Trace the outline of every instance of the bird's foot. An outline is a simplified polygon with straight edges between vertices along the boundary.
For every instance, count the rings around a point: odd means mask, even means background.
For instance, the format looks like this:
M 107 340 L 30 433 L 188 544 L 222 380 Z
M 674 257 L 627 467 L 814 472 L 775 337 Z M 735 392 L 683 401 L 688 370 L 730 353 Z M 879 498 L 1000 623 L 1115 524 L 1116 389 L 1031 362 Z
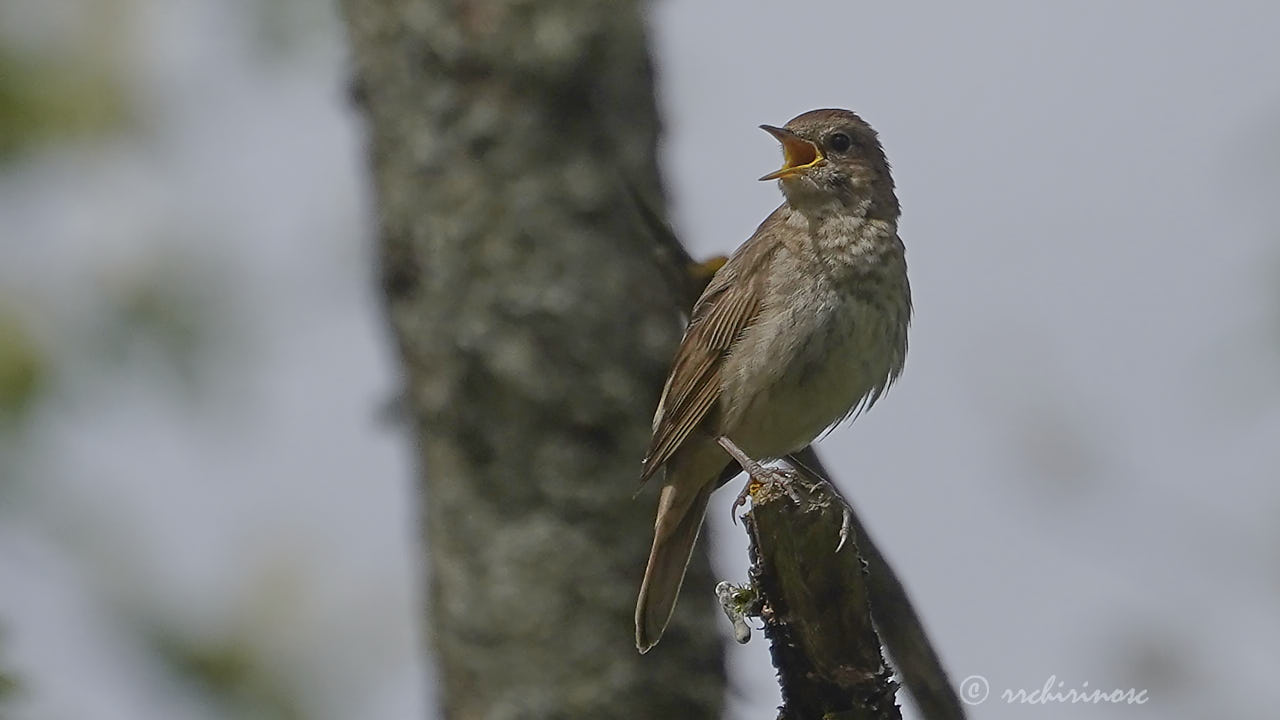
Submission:
M 754 492 L 758 490 L 760 486 L 754 480 L 749 478 L 744 485 L 742 490 L 735 498 L 730 510 L 731 516 L 731 521 L 736 525 L 738 514 L 738 508 L 745 506 L 747 502 L 752 496 Z
M 731 507 L 731 516 L 736 523 L 737 509 L 745 504 L 749 498 L 754 502 L 759 502 L 770 496 L 779 489 L 799 506 L 804 508 L 808 504 L 796 490 L 795 483 L 801 480 L 799 474 L 790 467 L 780 467 L 766 466 L 750 457 L 726 436 L 720 436 L 717 441 L 747 474 L 749 479 Z
M 791 468 L 777 468 L 758 464 L 753 473 L 749 471 L 749 477 L 731 507 L 731 518 L 736 525 L 738 508 L 745 506 L 749 500 L 758 503 L 770 497 L 780 489 L 784 493 L 800 507 L 805 507 L 806 503 L 796 490 L 794 484 L 800 478 Z
M 826 475 L 821 463 L 810 447 L 800 452 L 785 457 L 786 462 L 815 482 L 811 487 L 815 489 L 825 487 L 825 493 L 841 507 L 841 525 L 838 535 L 838 540 L 835 551 L 839 552 L 854 534 L 854 525 L 855 517 L 851 505 L 831 479 Z
M 736 461 L 746 473 L 746 486 L 742 487 L 742 492 L 738 493 L 730 509 L 730 517 L 737 525 L 737 509 L 745 505 L 749 497 L 752 502 L 759 502 L 776 488 L 781 488 L 797 505 L 804 506 L 792 485 L 799 476 L 791 468 L 775 468 L 761 464 L 747 454 L 729 438 L 722 436 L 716 439 L 732 459 Z
M 805 507 L 812 502 L 807 502 L 799 493 L 796 488 L 797 483 L 802 481 L 800 475 L 794 470 L 788 467 L 760 466 L 760 475 L 752 477 L 752 481 L 758 485 L 752 496 L 753 500 L 757 497 L 763 499 L 779 489 L 784 493 L 799 507 Z
M 841 525 L 838 535 L 838 540 L 835 552 L 839 552 L 845 545 L 853 534 L 853 521 L 854 517 L 851 505 L 845 499 L 840 491 L 830 479 L 822 476 L 813 475 L 818 479 L 815 487 L 825 486 L 827 494 L 839 507 L 841 511 Z
M 845 503 L 840 503 L 842 515 L 841 527 L 838 536 L 838 542 L 835 551 L 837 553 L 844 547 L 852 532 L 852 521 L 853 517 L 851 508 Z

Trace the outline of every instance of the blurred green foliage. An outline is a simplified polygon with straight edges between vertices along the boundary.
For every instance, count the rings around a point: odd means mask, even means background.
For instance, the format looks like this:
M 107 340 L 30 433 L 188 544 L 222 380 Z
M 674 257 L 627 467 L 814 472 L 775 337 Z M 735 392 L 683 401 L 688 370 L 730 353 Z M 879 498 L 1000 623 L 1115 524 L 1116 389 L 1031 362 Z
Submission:
M 262 656 L 253 652 L 247 644 L 235 642 L 233 638 L 225 638 L 219 643 L 198 643 L 158 629 L 149 636 L 156 655 L 178 674 L 201 691 L 208 701 L 225 709 L 227 717 L 250 718 L 265 720 L 300 720 L 304 714 L 297 700 L 288 689 L 273 680 L 274 674 L 261 665 Z
M 259 0 L 251 11 L 255 21 L 252 25 L 254 48 L 265 60 L 279 60 L 297 56 L 300 48 L 307 43 L 325 39 L 324 31 L 331 23 L 330 8 L 310 0 Z
M 19 694 L 21 687 L 16 677 L 10 673 L 3 663 L 5 649 L 3 626 L 0 626 L 0 711 Z M 4 713 L 0 713 L 0 717 L 4 717 Z
M 128 104 L 123 90 L 114 79 L 108 64 L 87 62 L 82 58 L 45 57 L 39 59 L 22 57 L 0 46 L 0 161 L 5 161 L 27 147 L 69 137 L 97 135 L 124 126 L 128 113 Z
M 20 687 L 16 678 L 10 675 L 2 668 L 0 668 L 0 708 L 17 694 Z
M 16 315 L 0 306 L 0 420 L 19 417 L 28 409 L 47 378 L 47 364 L 45 356 L 39 349 L 24 325 Z
M 31 285 L 19 286 L 0 302 L 0 494 L 22 482 L 40 482 L 22 455 L 46 451 L 41 442 L 28 442 L 53 423 L 19 423 L 43 402 L 55 412 L 93 417 L 96 389 L 124 379 L 129 392 L 153 390 L 181 399 L 224 399 L 216 383 L 241 370 L 246 341 L 235 308 L 235 271 L 211 257 L 186 254 L 187 238 L 138 238 L 155 246 L 145 254 L 125 253 L 123 262 L 97 254 L 75 260 L 87 272 L 61 274 L 66 289 L 38 276 Z M 20 180 L 28 159 L 64 154 L 78 158 L 113 140 L 121 130 L 151 131 L 152 117 L 134 103 L 148 87 L 137 71 L 147 54 L 135 50 L 136 31 L 150 27 L 134 18 L 165 2 L 136 4 L 125 0 L 73 0 L 71 10 L 50 12 L 36 34 L 10 19 L 23 13 L 0 14 L 11 22 L 0 35 L 0 171 Z M 197 638 L 143 622 L 136 633 L 169 669 L 225 717 L 273 720 L 302 718 L 305 697 L 290 687 L 287 663 L 256 648 L 251 634 L 231 632 L 212 638 Z M 333 49 L 334 7 L 311 0 L 251 0 L 239 14 L 248 14 L 257 64 L 292 59 L 302 50 Z M 42 683 L 23 666 L 21 679 L 11 671 L 0 625 L 0 720 L 20 692 L 37 692 Z M 48 508 L 20 506 L 32 496 L 9 492 L 0 502 L 0 511 L 49 514 Z M 56 312 L 23 312 L 44 304 L 56 305 Z M 0 217 L 0 255 L 9 238 Z M 173 232 L 204 232 L 204 227 L 180 227 Z M 128 382 L 141 375 L 146 387 Z
M 127 280 L 109 288 L 102 298 L 105 315 L 100 326 L 97 347 L 103 359 L 129 364 L 140 345 L 162 361 L 177 382 L 176 388 L 192 392 L 203 390 L 211 366 L 217 364 L 210 355 L 220 347 L 211 335 L 218 334 L 221 325 L 209 278 L 199 269 L 171 257 L 158 257 Z

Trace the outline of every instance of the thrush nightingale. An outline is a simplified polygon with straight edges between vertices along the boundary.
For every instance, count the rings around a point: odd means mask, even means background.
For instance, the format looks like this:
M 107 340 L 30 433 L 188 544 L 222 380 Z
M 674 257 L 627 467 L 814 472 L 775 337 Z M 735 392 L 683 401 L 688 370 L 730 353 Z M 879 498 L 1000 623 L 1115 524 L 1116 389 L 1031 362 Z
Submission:
M 656 412 L 641 481 L 662 474 L 654 538 L 636 608 L 636 644 L 642 654 L 656 645 L 669 621 L 712 491 L 741 465 L 750 472 L 762 471 L 758 463 L 802 450 L 827 428 L 873 405 L 904 368 L 911 303 L 903 245 L 897 233 L 899 206 L 887 161 L 875 130 L 848 110 L 822 109 L 801 114 L 782 127 L 760 126 L 782 143 L 784 166 L 760 180 L 778 180 L 785 200 L 715 274 L 695 305 Z

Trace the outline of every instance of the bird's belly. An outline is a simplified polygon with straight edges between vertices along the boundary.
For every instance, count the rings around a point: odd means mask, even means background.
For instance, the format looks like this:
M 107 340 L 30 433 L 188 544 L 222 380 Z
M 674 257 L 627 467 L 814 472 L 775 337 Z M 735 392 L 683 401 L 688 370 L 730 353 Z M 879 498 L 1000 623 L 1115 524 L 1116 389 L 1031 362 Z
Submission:
M 813 325 L 800 334 L 804 341 L 789 347 L 776 344 L 771 348 L 775 361 L 785 357 L 784 369 L 777 371 L 764 382 L 753 383 L 743 376 L 761 377 L 744 363 L 737 368 L 739 385 L 764 387 L 756 393 L 731 392 L 731 396 L 752 398 L 729 412 L 728 435 L 746 452 L 756 459 L 775 458 L 799 450 L 810 443 L 825 430 L 845 417 L 869 395 L 886 382 L 894 355 L 895 335 L 889 326 L 889 320 L 879 308 L 850 300 L 837 310 L 827 314 L 809 314 Z

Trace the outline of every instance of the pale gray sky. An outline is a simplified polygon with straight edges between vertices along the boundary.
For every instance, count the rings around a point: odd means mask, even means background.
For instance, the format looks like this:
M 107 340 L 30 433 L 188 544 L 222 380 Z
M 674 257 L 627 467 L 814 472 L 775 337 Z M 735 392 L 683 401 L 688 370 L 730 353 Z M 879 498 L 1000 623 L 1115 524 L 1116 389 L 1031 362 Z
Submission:
M 1279 699 L 1273 677 L 1280 668 L 1280 538 L 1275 529 L 1280 496 L 1274 480 L 1280 461 L 1280 335 L 1274 329 L 1280 302 L 1280 222 L 1273 216 L 1280 175 L 1280 7 L 1264 3 L 749 3 L 734 10 L 669 1 L 656 6 L 656 38 L 669 136 L 664 155 L 678 227 L 703 252 L 724 251 L 741 241 L 779 200 L 774 186 L 753 180 L 777 164 L 777 145 L 755 125 L 778 124 L 808 108 L 833 105 L 854 108 L 880 131 L 897 178 L 917 312 L 907 370 L 897 389 L 870 414 L 822 443 L 885 548 L 905 576 L 955 679 L 983 674 L 995 691 L 976 717 L 1264 717 Z M 1146 707 L 1011 707 L 994 698 L 1000 688 L 1040 688 L 1051 675 L 1073 687 L 1149 687 L 1152 700 Z M 773 695 L 762 645 L 734 653 L 735 667 L 757 679 L 745 685 L 742 716 Z M 725 572 L 740 573 L 740 552 L 720 553 Z M 737 532 L 721 526 L 715 538 L 738 542 Z

